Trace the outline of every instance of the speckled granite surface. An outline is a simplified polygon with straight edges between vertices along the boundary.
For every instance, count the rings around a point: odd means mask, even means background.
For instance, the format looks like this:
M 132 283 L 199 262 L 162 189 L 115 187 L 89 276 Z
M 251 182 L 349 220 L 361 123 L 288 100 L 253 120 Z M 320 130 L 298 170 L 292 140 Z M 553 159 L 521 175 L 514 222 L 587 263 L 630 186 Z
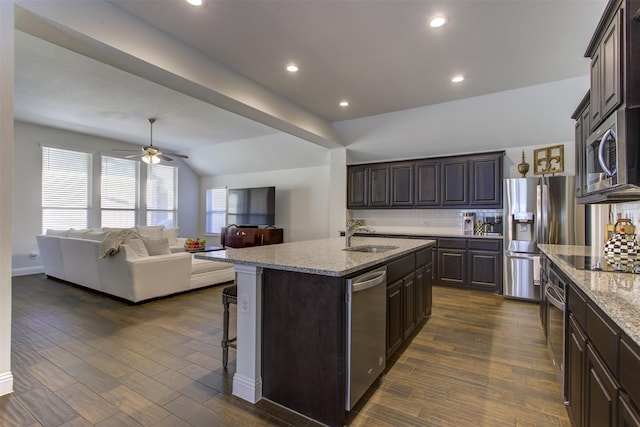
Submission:
M 555 264 L 621 328 L 625 333 L 637 343 L 640 344 L 640 274 L 603 272 L 576 269 L 557 255 L 593 255 L 590 247 L 557 245 L 538 245 L 541 251 Z M 599 252 L 596 256 L 603 256 Z
M 237 249 L 229 248 L 223 251 L 201 253 L 195 254 L 196 258 L 227 262 L 280 270 L 293 271 L 330 276 L 341 277 L 374 265 L 382 263 L 435 243 L 433 240 L 410 239 L 396 239 L 365 237 L 352 237 L 351 247 L 366 245 L 386 245 L 395 246 L 399 248 L 379 253 L 368 253 L 344 251 L 345 237 L 332 238 Z

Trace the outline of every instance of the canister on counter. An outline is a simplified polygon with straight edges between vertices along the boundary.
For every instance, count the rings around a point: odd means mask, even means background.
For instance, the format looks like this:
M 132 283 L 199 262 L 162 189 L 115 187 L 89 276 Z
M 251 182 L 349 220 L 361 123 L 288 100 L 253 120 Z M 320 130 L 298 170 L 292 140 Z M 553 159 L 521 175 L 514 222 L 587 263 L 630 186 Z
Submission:
M 477 235 L 484 235 L 484 222 L 480 220 L 475 223 L 474 234 Z

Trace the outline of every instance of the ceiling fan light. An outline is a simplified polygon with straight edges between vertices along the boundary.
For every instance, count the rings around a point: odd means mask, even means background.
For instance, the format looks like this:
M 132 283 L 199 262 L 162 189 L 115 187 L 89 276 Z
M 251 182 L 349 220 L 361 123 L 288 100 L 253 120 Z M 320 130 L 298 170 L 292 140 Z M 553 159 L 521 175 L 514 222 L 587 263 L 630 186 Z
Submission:
M 146 154 L 142 156 L 141 159 L 144 163 L 153 165 L 156 164 L 160 163 L 160 160 L 162 160 L 158 157 L 159 156 Z

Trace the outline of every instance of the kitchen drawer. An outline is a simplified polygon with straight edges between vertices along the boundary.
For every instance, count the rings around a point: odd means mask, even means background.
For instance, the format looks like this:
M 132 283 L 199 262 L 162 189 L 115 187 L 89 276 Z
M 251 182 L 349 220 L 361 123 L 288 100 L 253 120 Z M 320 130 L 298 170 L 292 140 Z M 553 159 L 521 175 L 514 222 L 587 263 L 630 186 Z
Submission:
M 467 243 L 467 239 L 458 239 L 440 238 L 442 239 L 438 239 L 438 248 L 459 249 L 466 249 Z
M 620 341 L 620 345 L 619 349 L 620 355 L 619 364 L 620 362 L 619 380 L 622 387 L 636 407 L 640 408 L 640 352 L 635 344 L 634 344 L 624 336 Z
M 427 262 L 427 250 L 421 250 L 417 252 L 416 253 L 416 267 L 424 266 Z M 429 255 L 430 255 L 431 250 L 429 248 Z M 430 261 L 430 257 L 429 257 L 429 261 Z
M 602 315 L 588 302 L 586 313 L 586 330 L 588 337 L 607 366 L 613 373 L 617 373 L 617 350 L 619 334 L 619 330 L 609 319 Z
M 468 241 L 468 249 L 501 252 L 501 241 L 499 240 L 470 239 Z
M 572 312 L 578 324 L 584 329 L 586 324 L 586 307 L 587 305 L 585 297 L 577 290 L 575 286 L 570 286 L 570 288 L 567 297 L 567 305 L 570 312 Z
M 391 262 L 387 265 L 387 283 L 391 284 L 414 272 L 416 267 L 416 259 L 415 254 L 411 254 Z

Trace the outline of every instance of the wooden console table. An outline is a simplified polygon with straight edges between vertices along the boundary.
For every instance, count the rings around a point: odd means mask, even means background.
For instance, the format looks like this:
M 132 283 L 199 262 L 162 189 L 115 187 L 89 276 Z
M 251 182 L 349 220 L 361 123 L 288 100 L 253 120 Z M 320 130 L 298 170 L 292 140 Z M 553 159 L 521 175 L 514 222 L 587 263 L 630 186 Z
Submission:
M 229 227 L 224 227 L 221 232 L 221 245 L 224 247 L 238 248 L 276 244 L 283 243 L 283 228 L 263 228 L 241 227 L 231 226 Z

